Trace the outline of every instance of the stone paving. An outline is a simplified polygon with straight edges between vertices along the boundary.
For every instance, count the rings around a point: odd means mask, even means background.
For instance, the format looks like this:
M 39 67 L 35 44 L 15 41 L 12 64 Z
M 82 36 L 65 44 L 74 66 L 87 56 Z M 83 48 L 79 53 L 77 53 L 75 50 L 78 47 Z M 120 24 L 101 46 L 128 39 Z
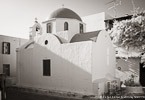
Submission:
M 56 92 L 52 92 L 48 94 L 48 92 L 46 95 L 46 92 L 39 91 L 39 93 L 36 89 L 36 91 L 25 89 L 27 90 L 23 89 L 11 88 L 7 88 L 7 99 L 5 100 L 99 100 L 101 99 L 92 98 L 86 97 L 88 96 L 83 96 L 75 95 L 75 96 L 69 93 L 67 95 L 65 94 L 66 95 L 59 94 L 54 93 Z
M 70 93 L 69 92 L 66 96 L 65 92 L 62 96 L 62 93 L 58 94 L 54 92 L 48 92 L 50 93 L 39 91 L 38 93 L 38 90 L 35 90 L 35 91 L 31 89 L 32 90 L 28 89 L 25 89 L 21 88 L 23 89 L 13 88 L 7 88 L 7 99 L 5 100 L 145 100 L 145 94 L 130 93 L 126 93 L 121 96 L 105 96 L 100 99 L 100 98 L 88 96 L 84 96 L 76 94 L 75 95 Z

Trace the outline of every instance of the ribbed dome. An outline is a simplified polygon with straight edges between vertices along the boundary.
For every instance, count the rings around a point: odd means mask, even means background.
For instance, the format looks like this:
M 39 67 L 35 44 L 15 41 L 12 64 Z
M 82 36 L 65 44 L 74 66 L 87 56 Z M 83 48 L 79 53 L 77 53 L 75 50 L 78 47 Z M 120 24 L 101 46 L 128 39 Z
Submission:
M 82 21 L 78 14 L 77 14 L 73 11 L 69 9 L 65 8 L 61 8 L 56 10 L 50 15 L 49 19 L 54 18 L 67 18 L 76 19 L 80 21 Z

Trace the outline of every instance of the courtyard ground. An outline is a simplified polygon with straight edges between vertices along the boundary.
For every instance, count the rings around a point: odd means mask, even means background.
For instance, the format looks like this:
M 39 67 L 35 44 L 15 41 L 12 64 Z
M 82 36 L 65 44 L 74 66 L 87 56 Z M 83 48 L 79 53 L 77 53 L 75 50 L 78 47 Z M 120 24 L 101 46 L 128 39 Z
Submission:
M 24 89 L 13 88 L 9 87 L 8 89 L 7 87 L 7 99 L 5 100 L 145 100 L 145 94 L 127 94 L 119 98 L 114 98 L 110 96 L 108 98 L 104 97 L 106 98 L 100 98 L 102 99 L 94 97 L 80 96 L 77 95 L 75 96 L 71 94 L 70 94 L 67 96 L 54 95 L 52 92 L 52 94 L 48 94 L 44 93 L 44 95 L 41 91 L 41 93 L 36 90 L 35 92 L 33 91 L 28 91 L 27 89 L 27 91 Z M 136 97 L 138 98 L 135 98 Z
M 18 89 L 9 87 L 8 89 L 7 87 L 7 96 L 6 100 L 101 100 L 99 99 L 89 98 L 86 96 L 87 97 L 83 96 L 85 97 L 80 96 L 76 96 L 72 97 L 71 93 L 70 96 L 61 96 L 57 94 L 55 96 L 53 92 L 52 95 L 50 94 L 47 95 L 46 93 L 43 94 L 37 91 L 33 92 L 31 91 L 27 91 L 23 89 Z

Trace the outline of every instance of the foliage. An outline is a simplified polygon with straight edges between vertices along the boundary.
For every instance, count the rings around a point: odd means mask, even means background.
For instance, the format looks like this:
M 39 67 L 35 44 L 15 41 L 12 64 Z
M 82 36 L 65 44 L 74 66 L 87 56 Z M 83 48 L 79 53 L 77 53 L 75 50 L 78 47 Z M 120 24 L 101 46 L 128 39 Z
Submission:
M 136 77 L 132 74 L 128 80 L 125 80 L 125 81 L 124 85 L 129 86 L 138 86 L 140 85 L 134 82 L 134 77 Z
M 134 15 L 131 19 L 119 21 L 115 21 L 113 25 L 113 27 L 110 32 L 110 35 L 113 40 L 113 43 L 118 46 L 126 47 L 127 48 L 132 47 L 136 47 L 142 49 L 140 50 L 145 50 L 145 13 L 142 13 Z

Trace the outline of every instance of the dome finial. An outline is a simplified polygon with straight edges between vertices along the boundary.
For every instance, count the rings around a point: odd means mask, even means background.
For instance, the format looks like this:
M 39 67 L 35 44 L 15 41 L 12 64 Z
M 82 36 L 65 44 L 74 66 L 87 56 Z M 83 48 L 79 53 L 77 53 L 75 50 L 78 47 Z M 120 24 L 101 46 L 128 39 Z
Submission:
M 64 4 L 62 4 L 62 8 L 64 8 Z

